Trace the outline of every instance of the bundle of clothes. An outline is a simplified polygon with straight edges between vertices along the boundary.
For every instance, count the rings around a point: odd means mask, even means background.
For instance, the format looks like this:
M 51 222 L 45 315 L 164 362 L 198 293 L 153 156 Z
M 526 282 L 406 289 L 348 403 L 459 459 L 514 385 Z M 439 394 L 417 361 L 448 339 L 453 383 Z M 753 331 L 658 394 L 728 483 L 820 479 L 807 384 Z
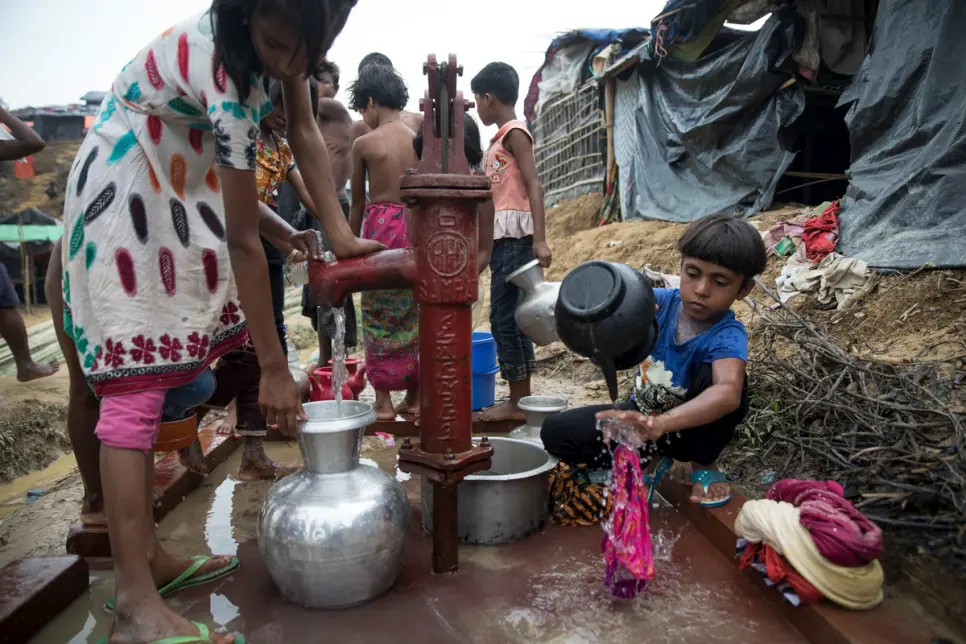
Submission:
M 882 602 L 884 575 L 878 560 L 882 552 L 882 530 L 861 513 L 845 498 L 842 487 L 834 481 L 807 481 L 788 479 L 773 484 L 765 499 L 746 502 L 735 521 L 735 531 L 739 537 L 738 548 L 739 568 L 751 567 L 765 576 L 768 584 L 784 594 L 785 599 L 796 606 L 802 603 L 814 604 L 826 599 L 851 610 L 872 609 Z
M 870 275 L 870 269 L 865 261 L 843 256 L 835 252 L 839 231 L 838 213 L 840 207 L 837 201 L 825 203 L 790 220 L 779 222 L 762 236 L 768 253 L 789 257 L 777 281 L 779 299 L 785 304 L 796 296 L 808 293 L 816 293 L 821 304 L 830 306 L 834 304 L 839 310 L 845 308 L 855 293 L 865 285 Z

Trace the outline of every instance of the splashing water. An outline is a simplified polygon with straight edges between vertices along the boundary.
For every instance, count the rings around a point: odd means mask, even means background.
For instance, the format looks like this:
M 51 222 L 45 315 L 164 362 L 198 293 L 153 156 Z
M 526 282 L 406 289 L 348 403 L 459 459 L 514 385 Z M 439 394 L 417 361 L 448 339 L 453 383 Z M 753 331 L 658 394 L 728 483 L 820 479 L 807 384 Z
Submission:
M 345 342 L 346 322 L 345 309 L 341 307 L 333 307 L 332 312 L 336 328 L 332 343 L 332 386 L 334 397 L 337 402 L 339 415 L 341 416 L 342 394 L 343 385 L 348 381 L 348 374 L 346 364 L 346 351 Z

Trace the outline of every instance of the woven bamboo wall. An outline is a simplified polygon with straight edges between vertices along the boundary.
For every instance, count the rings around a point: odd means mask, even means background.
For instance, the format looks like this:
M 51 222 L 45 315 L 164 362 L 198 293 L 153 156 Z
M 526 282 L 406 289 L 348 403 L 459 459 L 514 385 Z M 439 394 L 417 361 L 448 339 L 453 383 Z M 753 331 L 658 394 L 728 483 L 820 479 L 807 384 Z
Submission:
M 549 205 L 584 194 L 603 191 L 606 161 L 606 139 L 603 112 L 600 108 L 598 89 L 595 83 L 588 83 L 569 94 L 556 96 L 542 107 L 534 124 L 535 153 L 536 167 L 545 195 L 545 203 Z

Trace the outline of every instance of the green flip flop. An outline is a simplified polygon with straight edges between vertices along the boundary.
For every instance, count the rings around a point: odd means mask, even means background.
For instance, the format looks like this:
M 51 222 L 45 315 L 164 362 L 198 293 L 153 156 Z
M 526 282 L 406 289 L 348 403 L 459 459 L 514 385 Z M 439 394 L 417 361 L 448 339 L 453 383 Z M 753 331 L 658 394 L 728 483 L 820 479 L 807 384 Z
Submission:
M 151 644 L 210 644 L 211 642 L 209 630 L 206 625 L 200 622 L 191 622 L 191 624 L 197 628 L 200 633 L 196 636 L 191 635 L 183 636 L 175 636 L 166 638 L 152 642 Z M 243 635 L 235 634 L 235 644 L 247 644 Z M 108 644 L 108 638 L 106 637 L 99 640 L 98 644 Z
M 195 573 L 211 560 L 212 556 L 197 556 L 192 559 L 193 563 L 182 573 L 169 583 L 158 589 L 160 596 L 164 599 L 180 591 L 205 584 L 227 576 L 239 568 L 239 561 L 236 557 L 232 557 L 231 562 L 222 568 L 203 575 L 195 576 Z M 110 613 L 115 611 L 115 597 L 111 597 L 104 606 L 104 610 Z

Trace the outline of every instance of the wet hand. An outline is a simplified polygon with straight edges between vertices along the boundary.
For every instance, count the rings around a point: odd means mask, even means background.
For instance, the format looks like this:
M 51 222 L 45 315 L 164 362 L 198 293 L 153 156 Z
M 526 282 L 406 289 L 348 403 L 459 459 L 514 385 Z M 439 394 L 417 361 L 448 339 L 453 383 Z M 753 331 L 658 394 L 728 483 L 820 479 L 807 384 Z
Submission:
M 535 258 L 539 260 L 540 264 L 544 269 L 548 269 L 551 265 L 552 259 L 552 253 L 549 245 L 545 242 L 533 242 L 533 251 Z
M 324 251 L 321 233 L 314 230 L 307 230 L 292 234 L 288 241 L 293 248 L 292 252 L 288 258 L 288 263 L 300 263 L 306 261 L 307 259 L 322 260 Z
M 308 420 L 302 407 L 294 380 L 286 364 L 276 368 L 262 371 L 259 386 L 259 404 L 261 411 L 269 426 L 277 429 L 283 435 L 290 438 L 296 437 L 298 420 Z
M 665 432 L 662 421 L 660 416 L 646 416 L 641 412 L 633 411 L 607 410 L 597 413 L 595 417 L 598 421 L 609 421 L 617 423 L 617 427 L 611 426 L 609 422 L 602 425 L 604 443 L 609 444 L 612 439 L 622 442 L 629 442 L 638 443 L 642 441 L 657 441 Z M 620 441 L 621 433 L 631 432 L 635 435 Z M 635 437 L 639 440 L 627 440 Z
M 380 251 L 387 249 L 384 245 L 376 241 L 363 239 L 357 237 L 353 237 L 348 240 L 337 244 L 333 243 L 333 251 L 337 258 L 342 259 L 368 255 Z

